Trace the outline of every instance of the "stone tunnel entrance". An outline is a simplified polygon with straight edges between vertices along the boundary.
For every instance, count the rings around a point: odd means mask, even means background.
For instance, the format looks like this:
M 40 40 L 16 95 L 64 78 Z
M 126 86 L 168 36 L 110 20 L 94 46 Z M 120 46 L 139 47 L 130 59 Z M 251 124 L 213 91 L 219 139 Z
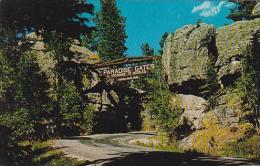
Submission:
M 137 131 L 142 128 L 141 111 L 143 110 L 142 101 L 142 97 L 145 92 L 139 89 L 131 87 L 131 83 L 138 80 L 149 77 L 152 73 L 156 66 L 157 60 L 159 61 L 161 57 L 157 56 L 145 56 L 141 57 L 129 57 L 107 62 L 97 63 L 90 65 L 91 64 L 86 64 L 93 72 L 88 74 L 93 78 L 94 86 L 85 92 L 86 96 L 86 102 L 87 104 L 91 103 L 95 110 L 95 120 L 94 133 L 112 133 L 132 131 Z M 81 62 L 80 65 L 86 65 Z

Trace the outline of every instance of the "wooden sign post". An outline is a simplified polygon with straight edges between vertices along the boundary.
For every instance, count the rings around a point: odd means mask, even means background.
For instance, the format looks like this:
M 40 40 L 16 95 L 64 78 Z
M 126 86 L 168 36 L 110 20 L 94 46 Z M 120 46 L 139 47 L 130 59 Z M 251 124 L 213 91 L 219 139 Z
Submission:
M 118 81 L 131 80 L 135 79 L 139 79 L 140 77 L 138 76 L 143 75 L 149 74 L 149 72 L 155 68 L 155 64 L 151 63 L 151 64 L 138 65 L 130 67 L 124 67 L 114 68 L 110 69 L 110 68 L 101 69 L 102 76 L 109 77 L 107 78 L 112 78 Z
M 124 58 L 117 60 L 104 63 L 100 64 L 97 64 L 95 67 L 100 71 L 100 75 L 104 77 L 112 78 L 116 81 L 120 81 L 133 80 L 139 79 L 143 75 L 148 75 L 154 68 L 155 70 L 155 65 L 153 60 L 156 58 L 161 58 L 159 57 L 150 56 L 146 57 L 142 57 L 128 58 Z

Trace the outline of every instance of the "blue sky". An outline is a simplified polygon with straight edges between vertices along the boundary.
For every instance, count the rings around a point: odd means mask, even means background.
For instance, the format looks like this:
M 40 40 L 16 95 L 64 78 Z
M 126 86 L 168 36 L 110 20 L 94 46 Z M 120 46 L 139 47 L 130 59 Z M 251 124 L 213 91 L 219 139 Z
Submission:
M 206 23 L 213 24 L 218 27 L 229 24 L 233 21 L 225 18 L 228 14 L 230 8 L 234 7 L 235 4 L 222 0 L 156 0 L 117 0 L 117 4 L 123 16 L 126 17 L 126 30 L 128 37 L 126 44 L 128 48 L 127 55 L 141 55 L 140 45 L 145 42 L 149 43 L 151 47 L 156 48 L 154 49 L 159 50 L 159 42 L 164 32 L 173 32 L 177 29 L 187 24 L 195 24 L 198 19 L 200 19 Z M 99 0 L 87 0 L 95 5 L 95 10 L 98 11 L 100 7 L 99 6 Z

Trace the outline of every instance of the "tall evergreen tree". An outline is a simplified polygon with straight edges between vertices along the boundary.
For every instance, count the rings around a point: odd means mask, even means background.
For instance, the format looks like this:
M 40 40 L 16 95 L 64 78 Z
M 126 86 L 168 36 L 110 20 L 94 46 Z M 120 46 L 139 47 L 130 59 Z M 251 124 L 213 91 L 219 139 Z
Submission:
M 206 72 L 207 78 L 204 85 L 200 87 L 201 91 L 201 95 L 208 100 L 210 109 L 214 108 L 216 104 L 217 99 L 216 101 L 217 92 L 219 88 L 219 85 L 217 77 L 217 73 L 215 69 L 215 61 L 213 60 L 211 60 L 208 64 Z
M 160 48 L 159 52 L 162 56 L 163 52 L 163 49 L 165 41 L 169 34 L 168 32 L 165 32 L 161 38 L 160 43 L 159 41 Z
M 115 0 L 101 0 L 101 10 L 96 15 L 95 21 L 96 25 L 96 31 L 97 51 L 103 60 L 107 61 L 117 59 L 124 57 L 125 57 L 125 52 L 127 49 L 125 45 L 125 41 L 127 37 L 125 30 L 125 18 L 120 15 L 120 11 L 117 7 L 116 2 Z
M 145 43 L 141 45 L 142 54 L 145 56 L 153 56 L 155 53 L 154 49 L 150 47 L 151 46 L 147 43 Z

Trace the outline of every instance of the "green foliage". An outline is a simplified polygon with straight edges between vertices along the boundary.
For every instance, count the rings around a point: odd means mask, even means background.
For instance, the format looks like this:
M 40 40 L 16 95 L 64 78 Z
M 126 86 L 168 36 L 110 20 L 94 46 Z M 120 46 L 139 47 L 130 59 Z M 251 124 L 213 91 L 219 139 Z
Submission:
M 234 21 L 248 20 L 251 19 L 251 15 L 255 5 L 256 5 L 257 2 L 253 1 L 247 1 L 243 2 L 244 1 L 240 2 L 239 1 L 238 5 L 231 9 L 230 14 L 226 17 L 233 20 Z
M 219 85 L 217 77 L 217 73 L 215 69 L 215 63 L 212 61 L 211 60 L 208 64 L 206 71 L 207 78 L 204 85 L 202 86 L 201 87 L 202 93 L 201 91 L 202 96 L 208 100 L 210 105 L 210 108 L 214 108 L 216 104 L 217 99 L 216 98 L 217 92 L 219 88 Z
M 161 38 L 160 43 L 159 41 L 160 48 L 159 52 L 161 56 L 163 53 L 163 49 L 165 42 L 165 41 L 169 34 L 168 32 L 165 32 Z
M 196 22 L 197 29 L 199 27 L 200 27 L 201 22 L 202 24 L 202 19 L 198 19 Z
M 154 49 L 150 47 L 148 43 L 145 43 L 141 45 L 142 55 L 145 56 L 153 56 L 155 53 Z
M 126 35 L 125 28 L 125 18 L 121 16 L 120 17 L 120 12 L 116 5 L 116 1 L 114 0 L 101 0 L 101 11 L 96 14 L 95 22 L 96 24 L 95 38 L 97 45 L 97 51 L 103 60 L 108 61 L 125 57 L 125 52 L 127 49 L 125 45 L 125 41 L 127 37 Z
M 81 34 L 89 34 L 92 28 L 88 27 L 86 23 L 89 23 L 89 18 L 80 16 L 83 14 L 93 14 L 94 6 L 82 0 L 54 0 L 50 1 L 28 0 L 3 0 L 0 6 L 0 10 L 1 20 L 0 24 L 17 32 L 17 31 L 21 32 L 25 34 L 28 32 L 32 31 L 48 33 L 52 31 L 62 32 L 66 36 L 77 38 L 79 39 Z
M 1 116 L 0 115 L 1 124 L 7 127 L 13 131 L 12 134 L 16 137 L 16 141 L 18 141 L 23 138 L 26 138 L 34 133 L 34 126 L 32 123 L 32 118 L 30 112 L 30 110 L 22 108 L 21 109 L 16 111 L 12 113 L 7 113 Z
M 30 156 L 30 147 L 26 146 L 20 146 L 17 142 L 16 138 L 13 134 L 11 129 L 5 126 L 1 125 L 0 126 L 0 138 L 1 136 L 0 143 L 0 165 L 12 165 L 16 166 L 21 165 L 31 165 Z
M 71 82 L 66 82 L 60 86 L 59 89 L 59 94 L 60 98 L 57 99 L 57 103 L 58 105 L 56 109 L 53 111 L 59 111 L 57 116 L 56 117 L 55 121 L 58 127 L 56 128 L 57 132 L 61 134 L 61 136 L 79 135 L 81 133 L 79 132 L 88 133 L 92 132 L 94 114 L 91 108 L 92 107 L 85 107 L 82 99 L 74 84 Z
M 25 157 L 31 157 L 30 146 L 27 150 L 16 143 L 25 140 L 33 141 L 38 140 L 45 140 L 51 137 L 75 135 L 90 133 L 92 130 L 94 114 L 91 108 L 87 106 L 83 99 L 80 84 L 73 84 L 74 79 L 79 82 L 78 78 L 81 77 L 84 69 L 80 70 L 66 61 L 73 57 L 69 52 L 69 45 L 65 37 L 60 33 L 53 32 L 46 37 L 48 51 L 52 53 L 53 58 L 56 62 L 56 68 L 52 71 L 55 76 L 55 84 L 50 84 L 45 74 L 41 69 L 38 63 L 36 54 L 30 51 L 26 45 L 18 46 L 15 44 L 19 41 L 10 33 L 1 31 L 0 44 L 0 122 L 1 129 L 0 134 L 3 139 L 1 143 L 1 152 L 4 148 L 6 153 L 0 162 L 10 162 L 10 165 L 33 165 L 27 162 L 31 161 Z M 76 70 L 77 78 L 73 76 L 69 77 L 70 73 L 75 73 Z
M 238 96 L 242 101 L 242 108 L 244 112 L 249 111 L 253 113 L 256 112 L 257 108 L 258 95 L 257 88 L 257 84 L 258 80 L 255 69 L 254 68 L 250 59 L 244 59 L 242 61 L 242 74 L 240 78 L 236 81 L 236 87 L 235 91 Z
M 6 100 L 6 93 L 9 87 L 11 87 L 13 83 L 13 81 L 11 77 L 12 77 L 13 69 L 8 63 L 5 56 L 4 56 L 2 51 L 0 51 L 0 106 L 2 101 Z
M 88 36 L 91 30 L 86 24 L 89 18 L 79 18 L 80 13 L 88 13 L 93 14 L 93 6 L 83 1 L 66 1 L 62 0 L 48 1 L 40 1 L 28 0 L 24 1 L 16 0 L 14 1 L 3 1 L 0 6 L 0 27 L 0 129 L 0 165 L 38 165 L 32 162 L 32 150 L 30 146 L 23 147 L 18 144 L 20 141 L 27 140 L 31 142 L 37 140 L 45 140 L 51 137 L 85 134 L 92 131 L 94 115 L 92 108 L 88 107 L 83 98 L 82 88 L 80 82 L 80 78 L 86 69 L 82 67 L 76 67 L 69 63 L 73 56 L 69 49 L 70 45 L 67 37 L 80 38 L 80 35 Z M 48 51 L 54 60 L 56 65 L 51 71 L 54 76 L 53 83 L 49 82 L 47 77 L 41 67 L 36 53 L 30 50 L 31 46 L 30 42 L 25 41 L 24 36 L 33 31 L 40 34 L 44 39 Z M 66 165 L 68 160 L 62 160 L 52 165 Z
M 53 109 L 52 113 L 55 115 L 53 121 L 56 127 L 55 131 L 57 132 L 57 135 L 62 136 L 78 135 L 81 133 L 91 133 L 93 125 L 94 114 L 91 107 L 87 106 L 82 90 L 84 85 L 82 83 L 83 75 L 86 74 L 87 69 L 78 65 L 76 67 L 73 63 L 69 63 L 68 60 L 72 60 L 73 56 L 69 50 L 69 45 L 66 39 L 61 33 L 53 32 L 49 37 L 48 49 L 52 52 L 54 57 L 57 62 L 55 71 L 56 79 L 56 83 L 50 92 L 50 96 L 52 96 L 52 109 Z
M 81 127 L 82 133 L 87 134 L 92 133 L 93 129 L 93 127 L 95 124 L 94 119 L 95 117 L 94 110 L 93 106 L 89 105 L 85 108 L 84 107 L 83 114 L 83 120 L 81 124 Z
M 29 147 L 31 148 L 30 152 L 30 156 L 29 154 L 27 155 L 29 163 L 25 163 L 24 165 L 43 166 L 75 166 L 86 165 L 89 163 L 84 162 L 80 162 L 75 159 L 67 158 L 62 151 L 58 148 L 53 147 L 53 146 L 55 143 L 54 141 L 36 142 L 31 142 L 25 141 L 20 143 L 20 147 Z
M 154 73 L 149 77 L 141 81 L 137 84 L 138 87 L 146 91 L 146 95 L 145 95 L 143 100 L 145 101 L 145 109 L 149 111 L 149 116 L 151 116 L 151 120 L 154 121 L 155 124 L 158 128 L 160 130 L 167 133 L 171 140 L 174 136 L 174 131 L 177 126 L 179 118 L 181 113 L 180 104 L 177 96 L 176 96 L 170 91 L 168 86 L 166 82 L 161 78 L 161 66 L 160 62 L 154 62 L 157 64 Z
M 19 139 L 33 139 L 38 137 L 36 128 L 40 127 L 43 121 L 45 121 L 48 115 L 47 107 L 48 101 L 47 91 L 49 88 L 48 84 L 44 75 L 40 72 L 39 67 L 34 61 L 30 54 L 25 53 L 20 57 L 20 61 L 14 66 L 12 74 L 9 77 L 13 83 L 6 91 L 5 96 L 5 100 L 2 101 L 1 104 L 2 109 L 1 110 L 0 119 L 2 119 L 0 123 L 12 129 L 18 140 Z M 4 75 L 7 77 L 8 75 Z
M 80 112 L 82 111 L 81 103 L 81 99 L 79 94 L 76 90 L 75 86 L 71 83 L 68 83 L 70 82 L 62 84 L 59 88 L 59 97 L 61 98 L 58 98 L 59 110 L 60 108 L 59 113 L 60 119 L 57 120 L 61 122 L 60 123 L 58 129 L 59 130 L 63 133 L 61 134 L 71 134 L 73 135 L 79 131 L 73 131 L 75 130 L 79 130 L 80 125 L 76 123 L 79 123 L 81 120 L 81 116 Z

